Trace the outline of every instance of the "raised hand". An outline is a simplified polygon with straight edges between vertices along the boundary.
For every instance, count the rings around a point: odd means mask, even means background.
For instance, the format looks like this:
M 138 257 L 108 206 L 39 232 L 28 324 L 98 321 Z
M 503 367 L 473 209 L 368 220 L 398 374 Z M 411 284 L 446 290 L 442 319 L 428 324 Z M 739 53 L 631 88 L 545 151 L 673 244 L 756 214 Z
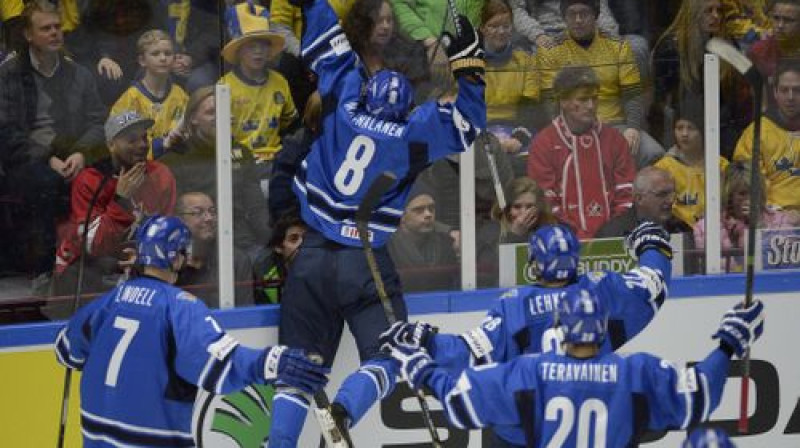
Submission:
M 626 236 L 625 243 L 626 248 L 638 259 L 644 251 L 651 249 L 655 249 L 659 250 L 671 260 L 673 253 L 670 243 L 670 236 L 663 227 L 651 221 L 643 221 Z

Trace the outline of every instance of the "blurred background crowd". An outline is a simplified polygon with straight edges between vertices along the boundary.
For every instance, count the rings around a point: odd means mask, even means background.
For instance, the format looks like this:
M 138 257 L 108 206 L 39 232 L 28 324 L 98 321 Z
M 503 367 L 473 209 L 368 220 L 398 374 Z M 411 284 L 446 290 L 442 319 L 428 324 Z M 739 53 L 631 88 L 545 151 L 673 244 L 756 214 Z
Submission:
M 133 232 L 143 216 L 155 213 L 179 215 L 192 231 L 192 255 L 178 282 L 215 308 L 220 304 L 218 289 L 215 83 L 227 84 L 231 91 L 235 306 L 280 303 L 281 283 L 306 232 L 291 191 L 292 176 L 319 129 L 320 96 L 300 53 L 301 11 L 286 0 L 259 1 L 207 0 L 2 0 L 0 10 L 0 280 L 6 291 L 0 301 L 0 322 L 63 318 L 77 287 L 88 296 L 112 287 L 126 273 Z M 702 254 L 708 237 L 719 238 L 727 272 L 739 272 L 747 227 L 792 228 L 800 221 L 800 53 L 800 0 L 455 0 L 456 6 L 481 31 L 486 51 L 486 97 L 489 125 L 476 144 L 475 203 L 478 287 L 498 286 L 498 246 L 505 243 L 524 243 L 539 225 L 563 221 L 583 240 L 622 236 L 644 218 L 685 236 L 686 273 L 703 273 Z M 439 35 L 453 25 L 445 2 L 438 0 L 329 0 L 368 73 L 387 68 L 404 72 L 414 84 L 417 103 L 432 98 L 450 102 L 458 94 Z M 458 289 L 462 240 L 458 156 L 434 163 L 419 176 L 389 248 L 407 292 Z M 721 63 L 719 110 L 720 146 L 705 148 L 704 45 L 712 37 L 724 38 L 747 54 L 767 81 L 757 92 L 731 67 Z M 720 154 L 721 235 L 706 235 L 705 156 Z M 759 185 L 750 185 L 755 95 L 764 99 Z M 762 212 L 758 223 L 749 223 L 750 191 L 755 188 Z M 492 172 L 499 176 L 504 205 L 493 185 Z

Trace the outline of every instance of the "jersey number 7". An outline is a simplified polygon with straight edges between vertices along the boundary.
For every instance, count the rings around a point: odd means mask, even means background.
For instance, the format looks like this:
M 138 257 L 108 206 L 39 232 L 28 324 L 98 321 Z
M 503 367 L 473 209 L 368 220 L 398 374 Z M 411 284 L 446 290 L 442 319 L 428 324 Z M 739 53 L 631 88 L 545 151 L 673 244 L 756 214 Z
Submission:
M 105 383 L 107 386 L 114 387 L 116 386 L 122 361 L 129 346 L 132 340 L 138 331 L 140 322 L 138 320 L 117 316 L 114 321 L 114 328 L 123 330 L 123 333 L 113 352 L 107 368 Z

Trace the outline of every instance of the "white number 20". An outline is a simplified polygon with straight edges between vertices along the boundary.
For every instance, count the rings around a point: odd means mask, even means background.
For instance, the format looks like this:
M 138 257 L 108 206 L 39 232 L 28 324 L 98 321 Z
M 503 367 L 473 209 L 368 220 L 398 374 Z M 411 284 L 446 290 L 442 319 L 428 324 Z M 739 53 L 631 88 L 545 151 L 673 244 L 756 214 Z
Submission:
M 589 448 L 589 436 L 588 432 L 592 426 L 592 419 L 594 419 L 594 441 L 592 448 L 606 448 L 608 413 L 606 406 L 602 401 L 595 399 L 588 399 L 581 404 L 579 411 L 577 426 L 576 448 Z M 545 411 L 545 420 L 550 421 L 558 421 L 560 416 L 560 422 L 554 435 L 548 444 L 546 448 L 558 448 L 564 445 L 575 423 L 575 406 L 569 398 L 557 395 L 548 401 Z
M 105 384 L 111 387 L 115 387 L 117 382 L 122 361 L 127 350 L 132 340 L 139 328 L 139 321 L 134 319 L 130 319 L 119 316 L 114 319 L 114 328 L 123 330 L 123 333 L 113 352 L 109 362 L 105 380 Z
M 370 138 L 363 135 L 358 135 L 352 142 L 348 148 L 345 159 L 336 173 L 334 179 L 334 184 L 339 191 L 345 195 L 350 196 L 356 193 L 364 179 L 364 174 L 367 167 L 375 154 L 375 142 Z

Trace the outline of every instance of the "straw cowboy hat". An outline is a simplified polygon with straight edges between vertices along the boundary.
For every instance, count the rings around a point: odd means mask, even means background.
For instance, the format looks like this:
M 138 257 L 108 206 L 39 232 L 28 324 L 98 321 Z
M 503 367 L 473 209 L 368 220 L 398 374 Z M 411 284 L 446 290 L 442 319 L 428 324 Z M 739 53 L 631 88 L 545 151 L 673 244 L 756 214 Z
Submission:
M 229 34 L 232 40 L 226 44 L 222 51 L 222 55 L 226 62 L 233 64 L 238 64 L 238 52 L 242 45 L 253 39 L 265 40 L 270 42 L 270 60 L 284 49 L 285 40 L 282 35 L 270 30 L 269 11 L 261 6 L 253 4 L 251 0 L 236 5 L 226 11 L 226 22 Z

